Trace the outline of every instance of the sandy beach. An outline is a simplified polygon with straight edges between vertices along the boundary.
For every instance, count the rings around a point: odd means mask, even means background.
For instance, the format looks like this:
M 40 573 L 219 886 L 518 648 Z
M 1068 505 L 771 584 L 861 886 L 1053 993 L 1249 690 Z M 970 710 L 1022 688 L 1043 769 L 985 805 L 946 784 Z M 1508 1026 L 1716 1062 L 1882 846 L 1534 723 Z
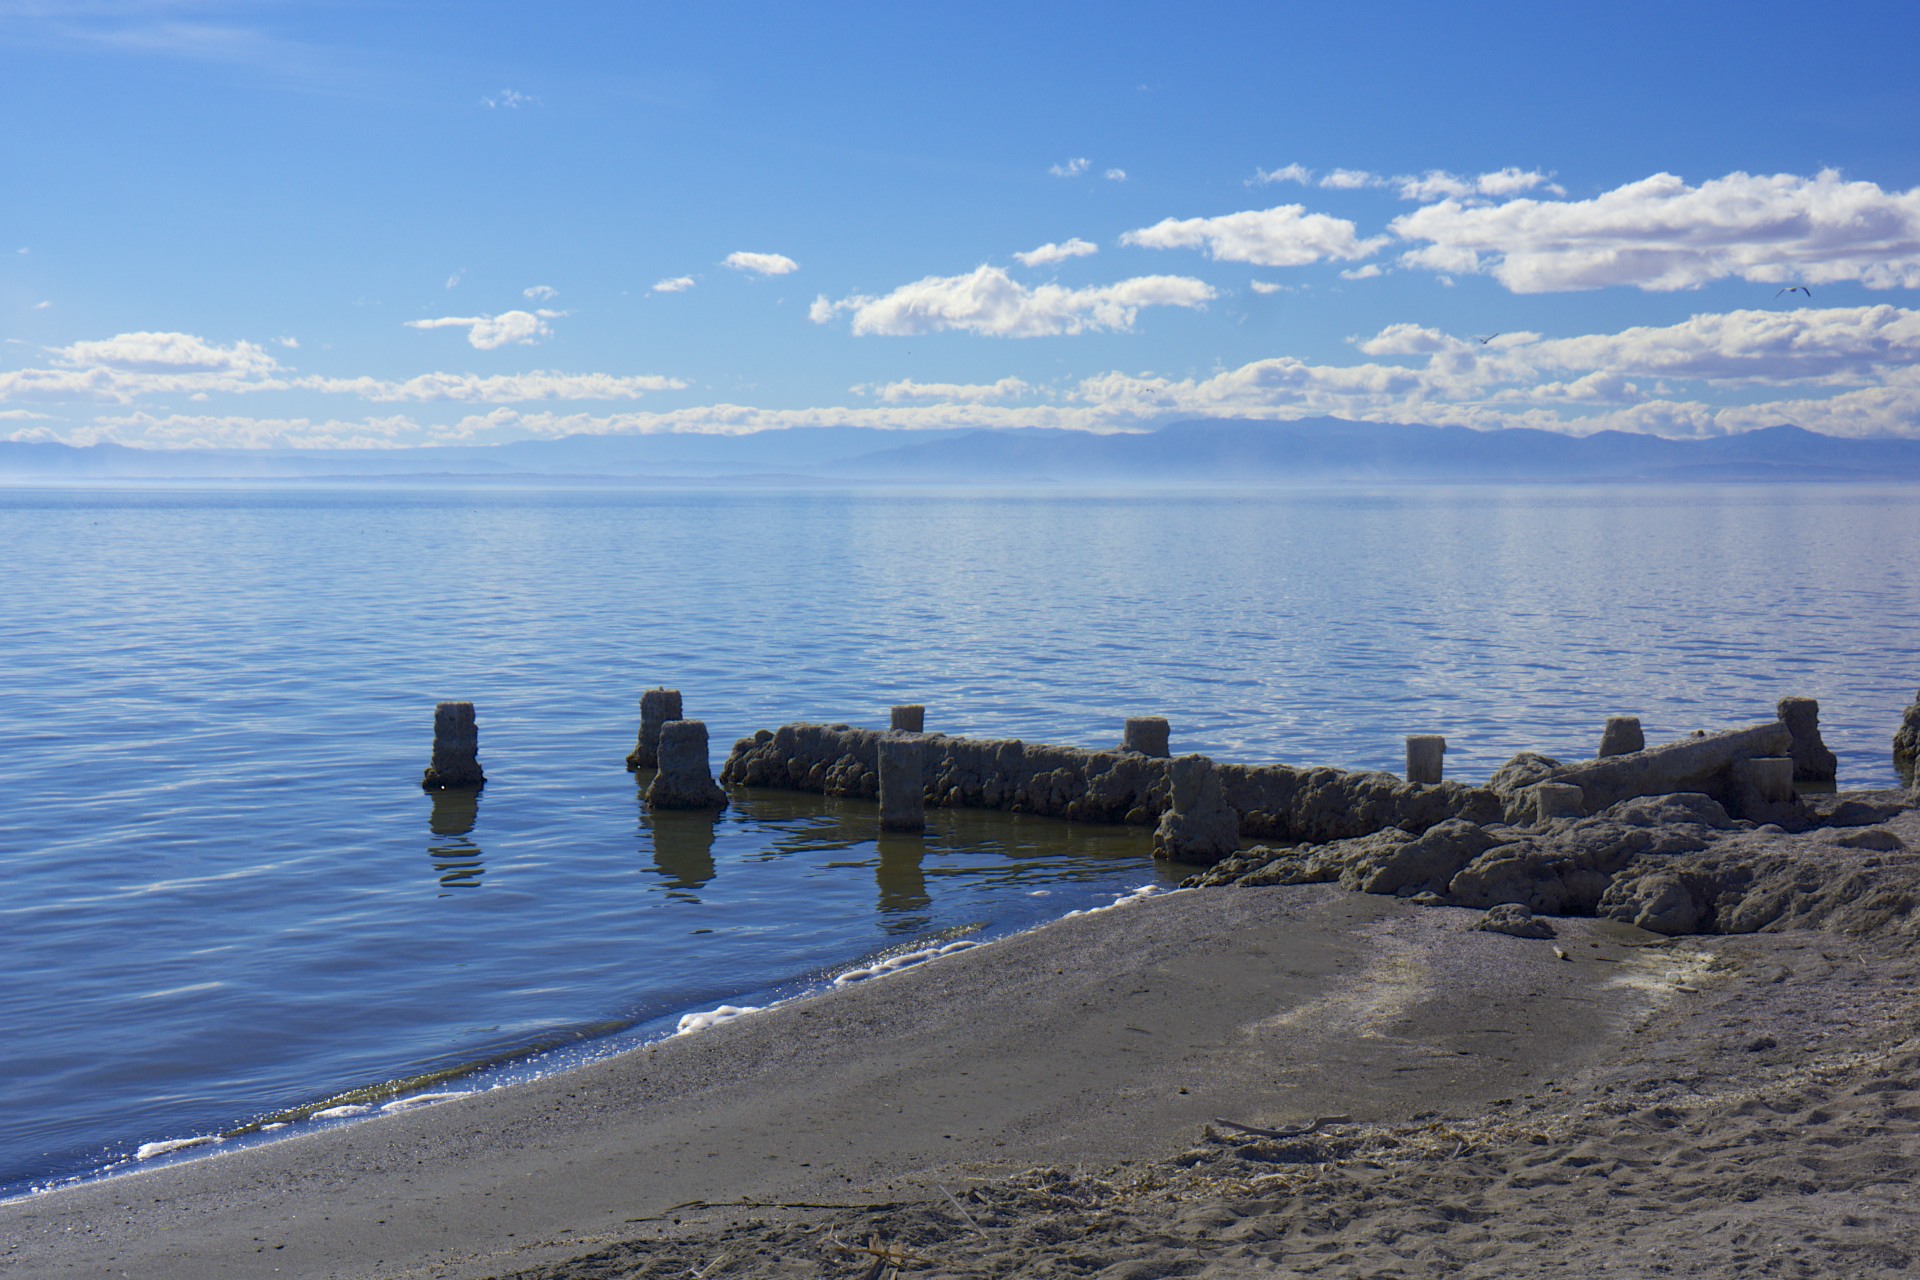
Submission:
M 0 1270 L 21 1275 L 444 1277 L 995 1275 L 1593 1274 L 1598 1257 L 1614 1275 L 1907 1275 L 1920 1208 L 1908 1179 L 1920 1155 L 1920 1051 L 1912 992 L 1920 969 L 1904 939 L 1812 931 L 1668 938 L 1606 919 L 1556 919 L 1556 939 L 1523 939 L 1471 928 L 1483 913 L 1315 886 L 1195 889 L 1126 903 L 676 1038 L 567 1074 L 271 1144 L 130 1174 L 0 1206 Z

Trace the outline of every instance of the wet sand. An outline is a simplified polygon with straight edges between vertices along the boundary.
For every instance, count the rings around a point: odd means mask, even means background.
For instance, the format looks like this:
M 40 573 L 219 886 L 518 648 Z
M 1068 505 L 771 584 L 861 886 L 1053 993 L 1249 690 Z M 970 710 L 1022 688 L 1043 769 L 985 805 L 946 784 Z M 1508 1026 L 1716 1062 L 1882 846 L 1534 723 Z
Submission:
M 572 1073 L 250 1149 L 221 1153 L 0 1206 L 0 1271 L 37 1276 L 435 1276 L 683 1274 L 738 1252 L 712 1274 L 856 1273 L 879 1257 L 838 1252 L 836 1232 L 905 1234 L 894 1213 L 950 1237 L 951 1274 L 1052 1274 L 1053 1247 L 968 1218 L 964 1202 L 998 1223 L 992 1199 L 1038 1176 L 1086 1186 L 1019 1220 L 1044 1233 L 1090 1187 L 1198 1176 L 1245 1144 L 1202 1140 L 1215 1118 L 1278 1131 L 1329 1118 L 1316 1140 L 1479 1122 L 1604 1068 L 1711 969 L 1724 939 L 1667 940 L 1604 921 L 1567 920 L 1551 944 L 1468 930 L 1473 914 L 1315 888 L 1185 891 L 1079 917 L 621 1056 Z M 988 1267 L 987 1236 L 997 1229 L 1014 1253 Z M 1212 1193 L 1154 1203 L 1215 1203 Z

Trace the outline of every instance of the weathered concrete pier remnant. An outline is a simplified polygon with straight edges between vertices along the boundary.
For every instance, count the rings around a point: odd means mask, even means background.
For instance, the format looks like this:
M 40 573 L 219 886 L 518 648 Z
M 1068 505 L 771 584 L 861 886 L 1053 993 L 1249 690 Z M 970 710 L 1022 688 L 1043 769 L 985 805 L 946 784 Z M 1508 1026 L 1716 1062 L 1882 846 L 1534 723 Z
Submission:
M 1446 748 L 1445 737 L 1438 735 L 1413 735 L 1406 739 L 1406 777 L 1408 782 L 1426 785 L 1439 784 L 1443 779 L 1444 766 L 1443 761 Z
M 1636 716 L 1611 716 L 1606 721 L 1597 758 L 1605 758 L 1638 752 L 1645 749 L 1646 742 L 1640 719 Z
M 1240 817 L 1227 803 L 1218 772 L 1210 759 L 1201 755 L 1186 755 L 1170 761 L 1170 805 L 1162 815 L 1153 835 L 1153 852 L 1157 858 L 1211 866 L 1239 848 Z
M 1543 822 L 1564 818 L 1585 816 L 1584 795 L 1582 788 L 1569 784 L 1548 782 L 1540 784 L 1534 788 L 1536 800 L 1536 820 Z
M 1128 751 L 1087 751 L 1079 748 L 924 734 L 926 803 L 940 807 L 1006 810 L 1077 821 L 1154 826 L 1169 808 L 1172 760 Z M 1215 763 L 1214 768 L 1228 807 L 1239 815 L 1240 836 L 1290 842 L 1323 841 L 1362 835 L 1393 825 L 1415 833 L 1454 816 L 1485 822 L 1498 820 L 1502 805 L 1493 791 L 1454 783 L 1426 786 L 1408 784 L 1388 773 Z M 737 741 L 720 777 L 725 784 L 794 790 L 870 799 L 877 795 L 878 751 L 886 732 L 837 726 L 791 724 Z
M 709 764 L 707 727 L 703 721 L 677 719 L 661 724 L 658 737 L 658 770 L 645 792 L 645 804 L 650 809 L 716 810 L 725 808 L 728 802 L 726 794 L 714 781 Z
M 900 832 L 923 831 L 926 825 L 925 802 L 925 749 L 920 737 L 890 734 L 881 739 L 877 748 L 877 788 L 881 826 L 884 830 Z
M 662 727 L 668 722 L 681 720 L 683 716 L 682 699 L 679 690 L 655 688 L 644 692 L 640 700 L 640 724 L 636 747 L 626 758 L 627 769 L 659 768 L 659 747 Z
M 1816 699 L 1805 697 L 1786 697 L 1777 703 L 1778 718 L 1786 725 L 1791 736 L 1792 780 L 1797 781 L 1833 782 L 1837 777 L 1837 757 L 1823 743 L 1818 724 L 1819 703 Z
M 1134 717 L 1125 719 L 1120 750 L 1157 758 L 1166 758 L 1170 756 L 1170 723 L 1165 717 Z
M 919 733 L 924 732 L 924 721 L 925 709 L 923 705 L 897 705 L 890 708 L 889 730 L 898 732 Z
M 1914 702 L 1905 709 L 1902 721 L 1894 736 L 1892 746 L 1892 758 L 1895 769 L 1900 778 L 1920 784 L 1920 772 L 1916 772 L 1916 760 L 1920 760 L 1920 693 Z
M 1789 756 L 1751 758 L 1735 762 L 1732 767 L 1733 793 L 1731 811 L 1751 820 L 1766 820 L 1773 808 L 1792 804 L 1796 798 L 1794 787 L 1794 760 Z
M 1596 813 L 1628 798 L 1691 792 L 1702 793 L 1731 808 L 1738 804 L 1732 768 L 1736 762 L 1761 757 L 1784 756 L 1792 738 L 1786 726 L 1778 720 L 1741 729 L 1690 737 L 1635 753 L 1566 765 L 1536 757 L 1543 767 L 1538 775 L 1517 775 L 1511 788 L 1503 791 L 1508 822 L 1530 822 L 1538 813 L 1537 786 L 1549 782 L 1581 787 L 1585 812 Z
M 425 789 L 435 790 L 452 787 L 477 787 L 484 784 L 485 777 L 477 757 L 477 727 L 474 707 L 471 702 L 441 702 L 436 705 L 433 746 L 429 764 L 423 774 L 422 784 Z

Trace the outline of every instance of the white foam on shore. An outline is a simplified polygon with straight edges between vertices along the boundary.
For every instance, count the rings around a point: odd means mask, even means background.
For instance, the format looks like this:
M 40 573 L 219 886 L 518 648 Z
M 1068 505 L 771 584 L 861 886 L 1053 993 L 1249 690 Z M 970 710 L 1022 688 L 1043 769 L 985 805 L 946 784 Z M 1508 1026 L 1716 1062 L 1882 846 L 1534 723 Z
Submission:
M 365 1114 L 371 1111 L 371 1107 L 364 1104 L 347 1104 L 333 1107 L 311 1113 L 311 1119 L 332 1119 Z
M 221 1143 L 225 1140 L 217 1135 L 205 1135 L 187 1138 L 156 1141 L 143 1144 L 136 1151 L 133 1158 L 137 1161 L 142 1161 L 177 1151 L 201 1146 Z
M 385 1114 L 469 1096 L 473 1092 L 469 1090 L 453 1090 L 426 1093 L 398 1099 L 385 1104 L 379 1109 Z
M 712 1011 L 688 1014 L 680 1019 L 674 1036 L 686 1035 L 701 1031 L 745 1015 L 762 1011 L 762 1007 L 722 1005 Z
M 840 987 L 871 979 L 914 966 L 935 958 L 982 945 L 970 940 L 960 940 L 943 945 L 931 947 L 891 957 L 871 965 L 847 971 L 834 979 L 833 986 Z
M 1113 903 L 1099 907 L 1086 908 L 1067 913 L 1062 919 L 1107 911 L 1166 892 L 1161 886 L 1147 883 L 1117 897 Z

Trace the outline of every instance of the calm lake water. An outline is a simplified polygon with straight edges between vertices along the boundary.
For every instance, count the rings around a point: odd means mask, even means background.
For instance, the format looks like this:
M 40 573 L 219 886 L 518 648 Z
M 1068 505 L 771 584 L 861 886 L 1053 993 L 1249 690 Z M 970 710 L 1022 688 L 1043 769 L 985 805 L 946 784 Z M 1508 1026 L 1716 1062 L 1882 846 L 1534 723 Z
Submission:
M 1169 715 L 1176 748 L 1232 759 L 1398 769 L 1407 733 L 1445 733 L 1449 776 L 1478 780 L 1520 748 L 1590 756 L 1607 714 L 1639 713 L 1652 741 L 1770 717 L 1780 695 L 1815 695 L 1846 786 L 1891 785 L 1888 740 L 1920 680 L 1920 495 L 1910 490 L 1733 488 L 1144 494 L 0 491 L 0 639 L 0 1189 L 125 1161 L 137 1146 L 296 1115 L 368 1085 L 671 1029 L 681 1013 L 791 993 L 889 950 L 1017 929 L 1178 875 L 1150 863 L 1144 833 L 988 815 L 939 813 L 926 838 L 879 838 L 872 805 L 749 793 L 719 821 L 648 818 L 625 768 L 644 687 L 675 686 L 712 730 L 716 771 L 733 738 L 797 719 L 879 725 L 892 702 L 926 702 L 930 730 L 1108 746 L 1128 714 Z M 419 791 L 436 700 L 476 701 L 489 784 L 474 807 Z

